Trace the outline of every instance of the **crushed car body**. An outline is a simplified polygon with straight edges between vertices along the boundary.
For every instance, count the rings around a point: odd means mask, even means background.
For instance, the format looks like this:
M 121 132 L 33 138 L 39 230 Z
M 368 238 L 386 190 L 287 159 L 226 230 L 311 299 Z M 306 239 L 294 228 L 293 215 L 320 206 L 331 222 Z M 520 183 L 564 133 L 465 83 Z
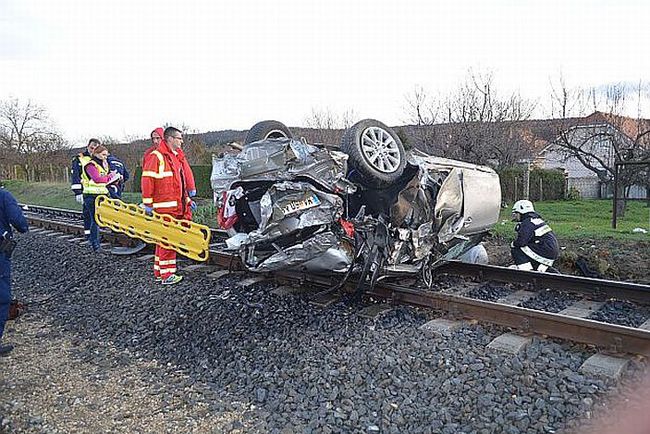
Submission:
M 499 178 L 495 171 L 487 167 L 431 156 L 416 150 L 406 152 L 398 136 L 381 122 L 369 118 L 352 126 L 344 133 L 340 146 L 310 144 L 294 138 L 286 126 L 276 121 L 262 121 L 252 127 L 239 154 L 214 156 L 211 179 L 219 226 L 230 235 L 223 248 L 239 252 L 244 264 L 249 270 L 263 272 L 290 268 L 314 272 L 359 272 L 364 285 L 372 287 L 380 277 L 392 274 L 427 272 L 437 263 L 458 257 L 477 244 L 498 219 L 501 200 Z

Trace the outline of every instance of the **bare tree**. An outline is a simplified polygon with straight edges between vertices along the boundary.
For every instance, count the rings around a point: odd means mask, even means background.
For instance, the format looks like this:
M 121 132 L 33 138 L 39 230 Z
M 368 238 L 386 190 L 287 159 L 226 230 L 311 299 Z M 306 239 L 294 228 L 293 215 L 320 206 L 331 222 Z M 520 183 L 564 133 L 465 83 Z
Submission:
M 419 85 L 414 87 L 413 91 L 405 97 L 407 103 L 406 112 L 408 117 L 406 121 L 407 123 L 419 126 L 432 125 L 438 121 L 439 117 L 440 106 L 438 101 L 428 95 L 426 91 L 422 86 Z
M 64 147 L 66 142 L 54 127 L 45 108 L 29 100 L 24 102 L 16 98 L 4 101 L 0 101 L 0 147 L 4 156 L 14 164 L 19 164 L 28 175 L 34 171 L 35 162 L 44 161 L 47 154 Z
M 341 117 L 341 121 L 340 126 L 344 129 L 346 129 L 350 127 L 359 120 L 358 116 L 354 109 L 348 109 L 343 112 L 343 113 Z
M 461 82 L 456 90 L 445 96 L 435 98 L 430 96 L 422 86 L 416 86 L 412 92 L 406 96 L 406 113 L 410 124 L 409 131 L 417 147 L 435 155 L 502 167 L 512 165 L 529 153 L 529 148 L 525 131 L 517 122 L 529 119 L 535 107 L 535 103 L 524 98 L 516 92 L 503 97 L 495 90 L 493 73 L 476 73 L 470 69 L 465 79 Z
M 447 120 L 451 127 L 445 138 L 444 148 L 451 151 L 451 157 L 483 164 L 490 164 L 500 167 L 510 166 L 527 155 L 529 147 L 525 140 L 524 131 L 518 122 L 529 119 L 535 107 L 535 103 L 524 98 L 517 91 L 503 97 L 495 90 L 493 73 L 475 73 L 470 70 L 467 77 L 455 93 L 451 94 L 445 101 L 445 109 Z
M 413 91 L 405 96 L 406 102 L 405 112 L 407 116 L 406 123 L 413 125 L 413 133 L 415 142 L 424 150 L 431 152 L 441 141 L 437 134 L 435 129 L 430 127 L 439 121 L 440 115 L 441 103 L 439 99 L 431 97 L 423 87 L 418 85 L 414 87 Z
M 313 143 L 337 143 L 340 139 L 341 134 L 340 130 L 342 125 L 350 124 L 354 123 L 353 117 L 355 112 L 352 109 L 345 111 L 341 122 L 337 115 L 333 113 L 331 109 L 327 108 L 312 108 L 310 115 L 306 117 L 304 122 L 306 126 L 312 130 L 306 133 L 306 137 Z
M 559 125 L 555 142 L 564 158 L 574 157 L 587 169 L 594 173 L 602 184 L 609 185 L 613 183 L 616 162 L 624 162 L 650 158 L 650 121 L 642 118 L 639 104 L 637 119 L 624 116 L 623 111 L 627 103 L 626 98 L 629 93 L 624 83 L 618 83 L 599 88 L 592 88 L 587 91 L 588 98 L 594 109 L 594 114 L 579 121 L 568 117 L 570 111 L 564 108 L 580 106 L 570 98 L 581 99 L 585 93 L 576 89 L 566 88 L 566 84 L 562 82 L 562 87 L 553 91 L 552 98 L 558 99 L 555 95 L 563 95 L 563 104 L 556 105 L 563 121 Z M 625 192 L 634 184 L 644 185 L 647 180 L 641 179 L 644 168 L 636 166 L 629 166 L 619 173 L 620 196 L 625 198 Z M 619 214 L 623 215 L 625 208 L 625 201 L 617 203 Z M 635 93 L 640 96 L 644 85 L 640 82 Z
M 550 106 L 551 118 L 565 119 L 574 116 L 584 116 L 586 109 L 588 99 L 592 101 L 594 96 L 579 87 L 571 87 L 567 86 L 566 81 L 561 72 L 555 82 L 551 78 L 549 82 L 551 90 Z

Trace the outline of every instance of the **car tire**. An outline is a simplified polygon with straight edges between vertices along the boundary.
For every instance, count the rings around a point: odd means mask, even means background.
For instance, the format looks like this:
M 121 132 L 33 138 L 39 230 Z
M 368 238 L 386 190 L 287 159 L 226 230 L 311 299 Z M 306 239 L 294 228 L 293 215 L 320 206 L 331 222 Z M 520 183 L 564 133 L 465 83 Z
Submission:
M 248 132 L 245 139 L 244 145 L 257 141 L 262 140 L 278 138 L 293 138 L 293 136 L 289 129 L 281 122 L 273 120 L 264 120 L 266 121 L 261 121 L 252 126 Z
M 385 187 L 397 181 L 401 176 L 406 165 L 406 154 L 401 140 L 393 130 L 381 122 L 373 119 L 365 119 L 355 124 L 344 133 L 341 143 L 341 148 L 349 157 L 350 168 L 357 171 L 363 184 L 368 187 L 379 188 Z

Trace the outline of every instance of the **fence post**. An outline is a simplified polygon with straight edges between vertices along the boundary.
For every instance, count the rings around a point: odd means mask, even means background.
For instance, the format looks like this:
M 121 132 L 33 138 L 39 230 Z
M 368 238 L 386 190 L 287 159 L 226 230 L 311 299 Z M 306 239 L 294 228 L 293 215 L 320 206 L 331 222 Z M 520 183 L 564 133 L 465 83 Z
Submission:
M 68 167 L 64 167 L 63 170 L 63 177 L 65 181 L 65 183 L 69 183 L 69 171 Z
M 523 198 L 527 200 L 530 200 L 530 164 L 531 163 L 527 162 L 526 163 L 524 171 L 523 188 Z
M 617 224 L 618 192 L 618 183 L 619 163 L 615 161 L 614 168 L 614 185 L 613 200 L 612 223 L 612 228 L 615 229 L 617 228 Z
M 516 175 L 514 177 L 514 196 L 513 201 L 517 201 L 519 197 L 518 194 L 518 184 L 517 179 L 518 179 Z
M 539 182 L 539 201 L 543 201 L 543 183 L 542 178 L 540 175 Z

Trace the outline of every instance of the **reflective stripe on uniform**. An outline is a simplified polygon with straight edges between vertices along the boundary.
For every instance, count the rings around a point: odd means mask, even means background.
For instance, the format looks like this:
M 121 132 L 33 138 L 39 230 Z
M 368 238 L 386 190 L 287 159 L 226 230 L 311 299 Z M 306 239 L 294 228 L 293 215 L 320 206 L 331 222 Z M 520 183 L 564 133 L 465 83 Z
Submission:
M 143 204 L 149 204 L 153 203 L 153 198 L 144 198 L 143 196 L 142 200 Z
M 549 226 L 545 224 L 546 225 L 541 226 L 534 231 L 535 235 L 535 236 L 540 237 L 552 231 L 552 230 Z
M 159 260 L 159 265 L 163 266 L 164 265 L 176 265 L 176 260 L 174 259 L 172 260 Z
M 163 155 L 159 151 L 155 150 L 151 152 L 151 155 L 155 155 L 159 161 L 158 168 L 158 172 L 150 171 L 143 171 L 141 176 L 150 177 L 160 179 L 167 177 L 173 177 L 173 171 L 165 171 L 165 163 Z
M 71 189 L 80 189 L 82 188 L 82 184 L 72 184 L 71 187 Z
M 554 261 L 554 260 L 546 258 L 536 253 L 531 249 L 527 246 L 522 246 L 524 247 L 521 247 L 522 252 L 532 259 L 542 264 L 549 266 L 549 267 L 553 265 Z
M 161 171 L 163 172 L 143 171 L 141 176 L 146 177 L 150 177 L 158 179 L 161 179 L 167 177 L 171 177 L 173 176 L 173 172 Z
M 167 208 L 176 207 L 178 206 L 178 202 L 176 201 L 170 201 L 166 202 L 162 202 L 154 203 L 152 205 L 153 208 Z
M 161 267 L 160 269 L 160 273 L 161 275 L 168 274 L 172 274 L 176 272 L 177 271 L 176 267 L 165 268 Z

